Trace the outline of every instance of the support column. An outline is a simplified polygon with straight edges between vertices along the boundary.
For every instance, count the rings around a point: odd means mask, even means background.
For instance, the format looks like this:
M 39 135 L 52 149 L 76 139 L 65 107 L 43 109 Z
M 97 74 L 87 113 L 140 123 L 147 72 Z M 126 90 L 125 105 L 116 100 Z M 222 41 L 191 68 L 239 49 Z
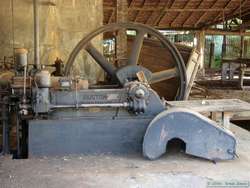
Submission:
M 214 62 L 214 49 L 215 45 L 214 42 L 211 42 L 210 45 L 209 61 L 209 68 L 212 68 L 212 66 Z
M 124 31 L 119 31 L 116 36 L 116 57 L 118 65 L 121 66 L 126 64 L 127 60 L 126 61 L 127 55 L 127 39 L 126 30 L 122 30 Z M 128 7 L 127 0 L 117 0 L 116 3 L 116 22 L 118 23 L 127 22 L 128 12 Z
M 244 48 L 243 53 L 243 57 L 247 58 L 245 57 L 247 57 L 248 45 L 248 41 L 246 38 L 244 41 L 243 50 Z
M 201 75 L 205 75 L 204 59 L 204 55 L 205 43 L 205 32 L 204 30 L 200 30 L 202 31 L 198 31 L 196 34 L 197 42 L 197 50 L 199 51 L 200 55 L 199 62 Z
M 240 46 L 241 44 L 240 49 L 240 57 L 243 58 L 244 56 L 244 36 L 241 36 L 241 42 Z
M 221 53 L 222 60 L 226 55 L 226 49 L 227 45 L 226 42 L 227 40 L 226 35 L 223 35 L 223 39 L 222 48 L 222 55 Z
M 40 65 L 40 22 L 39 15 L 40 17 L 39 10 L 38 0 L 33 0 L 33 11 L 34 27 L 34 61 L 35 67 L 36 69 L 40 69 L 41 68 Z

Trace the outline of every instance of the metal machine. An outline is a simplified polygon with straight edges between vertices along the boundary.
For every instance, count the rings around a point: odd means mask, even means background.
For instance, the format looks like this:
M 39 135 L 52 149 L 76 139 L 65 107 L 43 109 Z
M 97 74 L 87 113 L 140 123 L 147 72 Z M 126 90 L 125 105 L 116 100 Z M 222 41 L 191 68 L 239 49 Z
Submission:
M 177 77 L 179 86 L 176 96 L 176 100 L 183 100 L 186 88 L 186 76 L 184 63 L 177 49 L 163 35 L 153 28 L 144 25 L 131 23 L 118 23 L 104 26 L 88 35 L 78 43 L 70 55 L 65 67 L 64 75 L 56 78 L 38 65 L 27 74 L 27 61 L 23 52 L 17 54 L 17 63 L 22 66 L 18 69 L 23 75 L 14 77 L 11 87 L 12 93 L 9 98 L 10 109 L 17 114 L 16 124 L 18 132 L 18 155 L 25 153 L 29 156 L 58 156 L 72 154 L 92 154 L 109 153 L 118 154 L 140 152 L 147 158 L 152 160 L 158 158 L 166 152 L 166 145 L 171 140 L 177 138 L 186 143 L 186 153 L 211 160 L 226 160 L 235 158 L 236 146 L 236 140 L 231 132 L 220 127 L 216 123 L 202 115 L 186 109 L 166 107 L 166 102 L 151 88 L 151 84 Z M 106 32 L 115 32 L 126 29 L 134 30 L 137 32 L 126 66 L 116 67 L 108 62 L 105 58 L 94 46 L 90 41 L 95 37 Z M 137 63 L 145 34 L 156 37 L 170 52 L 176 63 L 174 68 L 157 72 L 153 72 Z M 107 74 L 108 82 L 102 85 L 89 86 L 87 80 L 73 78 L 70 73 L 77 55 L 84 48 Z

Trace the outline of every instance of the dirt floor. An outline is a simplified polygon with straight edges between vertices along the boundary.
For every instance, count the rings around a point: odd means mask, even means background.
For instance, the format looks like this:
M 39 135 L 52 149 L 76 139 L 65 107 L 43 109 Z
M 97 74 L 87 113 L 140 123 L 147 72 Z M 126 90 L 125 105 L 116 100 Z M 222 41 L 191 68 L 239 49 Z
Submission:
M 10 156 L 0 157 L 0 188 L 45 188 L 49 187 L 54 188 L 102 187 L 107 188 L 117 187 L 122 188 L 186 188 L 191 188 L 214 187 L 210 185 L 215 182 L 219 183 L 228 182 L 235 183 L 239 182 L 244 184 L 248 183 L 249 188 L 250 174 L 250 133 L 247 131 L 236 126 L 232 125 L 231 129 L 236 135 L 238 144 L 237 149 L 237 153 L 239 157 L 232 161 L 226 161 L 215 163 L 186 155 L 183 153 L 173 151 L 163 156 L 160 160 L 152 161 L 146 160 L 139 155 L 135 156 L 114 156 L 110 155 L 94 156 L 74 156 L 59 158 L 37 158 L 18 160 L 12 160 Z

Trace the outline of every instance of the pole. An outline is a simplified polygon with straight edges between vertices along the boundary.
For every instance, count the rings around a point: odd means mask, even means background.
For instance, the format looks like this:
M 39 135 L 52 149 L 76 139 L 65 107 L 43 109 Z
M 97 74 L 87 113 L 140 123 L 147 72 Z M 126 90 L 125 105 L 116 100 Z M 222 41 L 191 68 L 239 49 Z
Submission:
M 38 4 L 38 0 L 33 0 L 33 8 L 34 24 L 34 59 L 35 67 L 36 69 L 40 69 L 40 50 L 39 46 L 40 48 L 39 32 L 40 28 L 39 30 L 39 13 Z

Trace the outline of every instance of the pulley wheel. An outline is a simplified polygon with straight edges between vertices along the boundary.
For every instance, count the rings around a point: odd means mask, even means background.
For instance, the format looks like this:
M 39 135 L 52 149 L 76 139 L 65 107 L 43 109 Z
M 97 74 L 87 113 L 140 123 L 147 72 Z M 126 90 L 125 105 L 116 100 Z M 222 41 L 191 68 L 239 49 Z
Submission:
M 178 83 L 178 88 L 176 92 L 175 100 L 182 100 L 184 97 L 186 89 L 186 71 L 184 63 L 182 58 L 179 52 L 175 46 L 163 35 L 158 31 L 151 27 L 142 24 L 128 23 L 116 23 L 107 25 L 101 27 L 92 32 L 82 39 L 76 46 L 71 53 L 65 67 L 65 76 L 69 76 L 71 70 L 74 62 L 77 56 L 81 50 L 87 51 L 91 56 L 113 80 L 115 80 L 122 85 L 124 80 L 121 79 L 122 75 L 124 76 L 133 74 L 137 71 L 142 71 L 146 73 L 148 80 L 149 84 L 153 84 L 172 79 L 177 77 Z M 114 32 L 123 31 L 125 30 L 132 30 L 136 31 L 136 35 L 131 46 L 130 53 L 126 61 L 126 65 L 121 67 L 117 67 L 113 64 L 108 61 L 94 46 L 91 41 L 97 36 L 109 32 Z M 170 68 L 156 72 L 152 72 L 142 65 L 139 65 L 139 59 L 145 35 L 149 35 L 154 38 L 158 39 L 164 48 L 169 51 L 171 55 L 174 62 L 174 66 Z

